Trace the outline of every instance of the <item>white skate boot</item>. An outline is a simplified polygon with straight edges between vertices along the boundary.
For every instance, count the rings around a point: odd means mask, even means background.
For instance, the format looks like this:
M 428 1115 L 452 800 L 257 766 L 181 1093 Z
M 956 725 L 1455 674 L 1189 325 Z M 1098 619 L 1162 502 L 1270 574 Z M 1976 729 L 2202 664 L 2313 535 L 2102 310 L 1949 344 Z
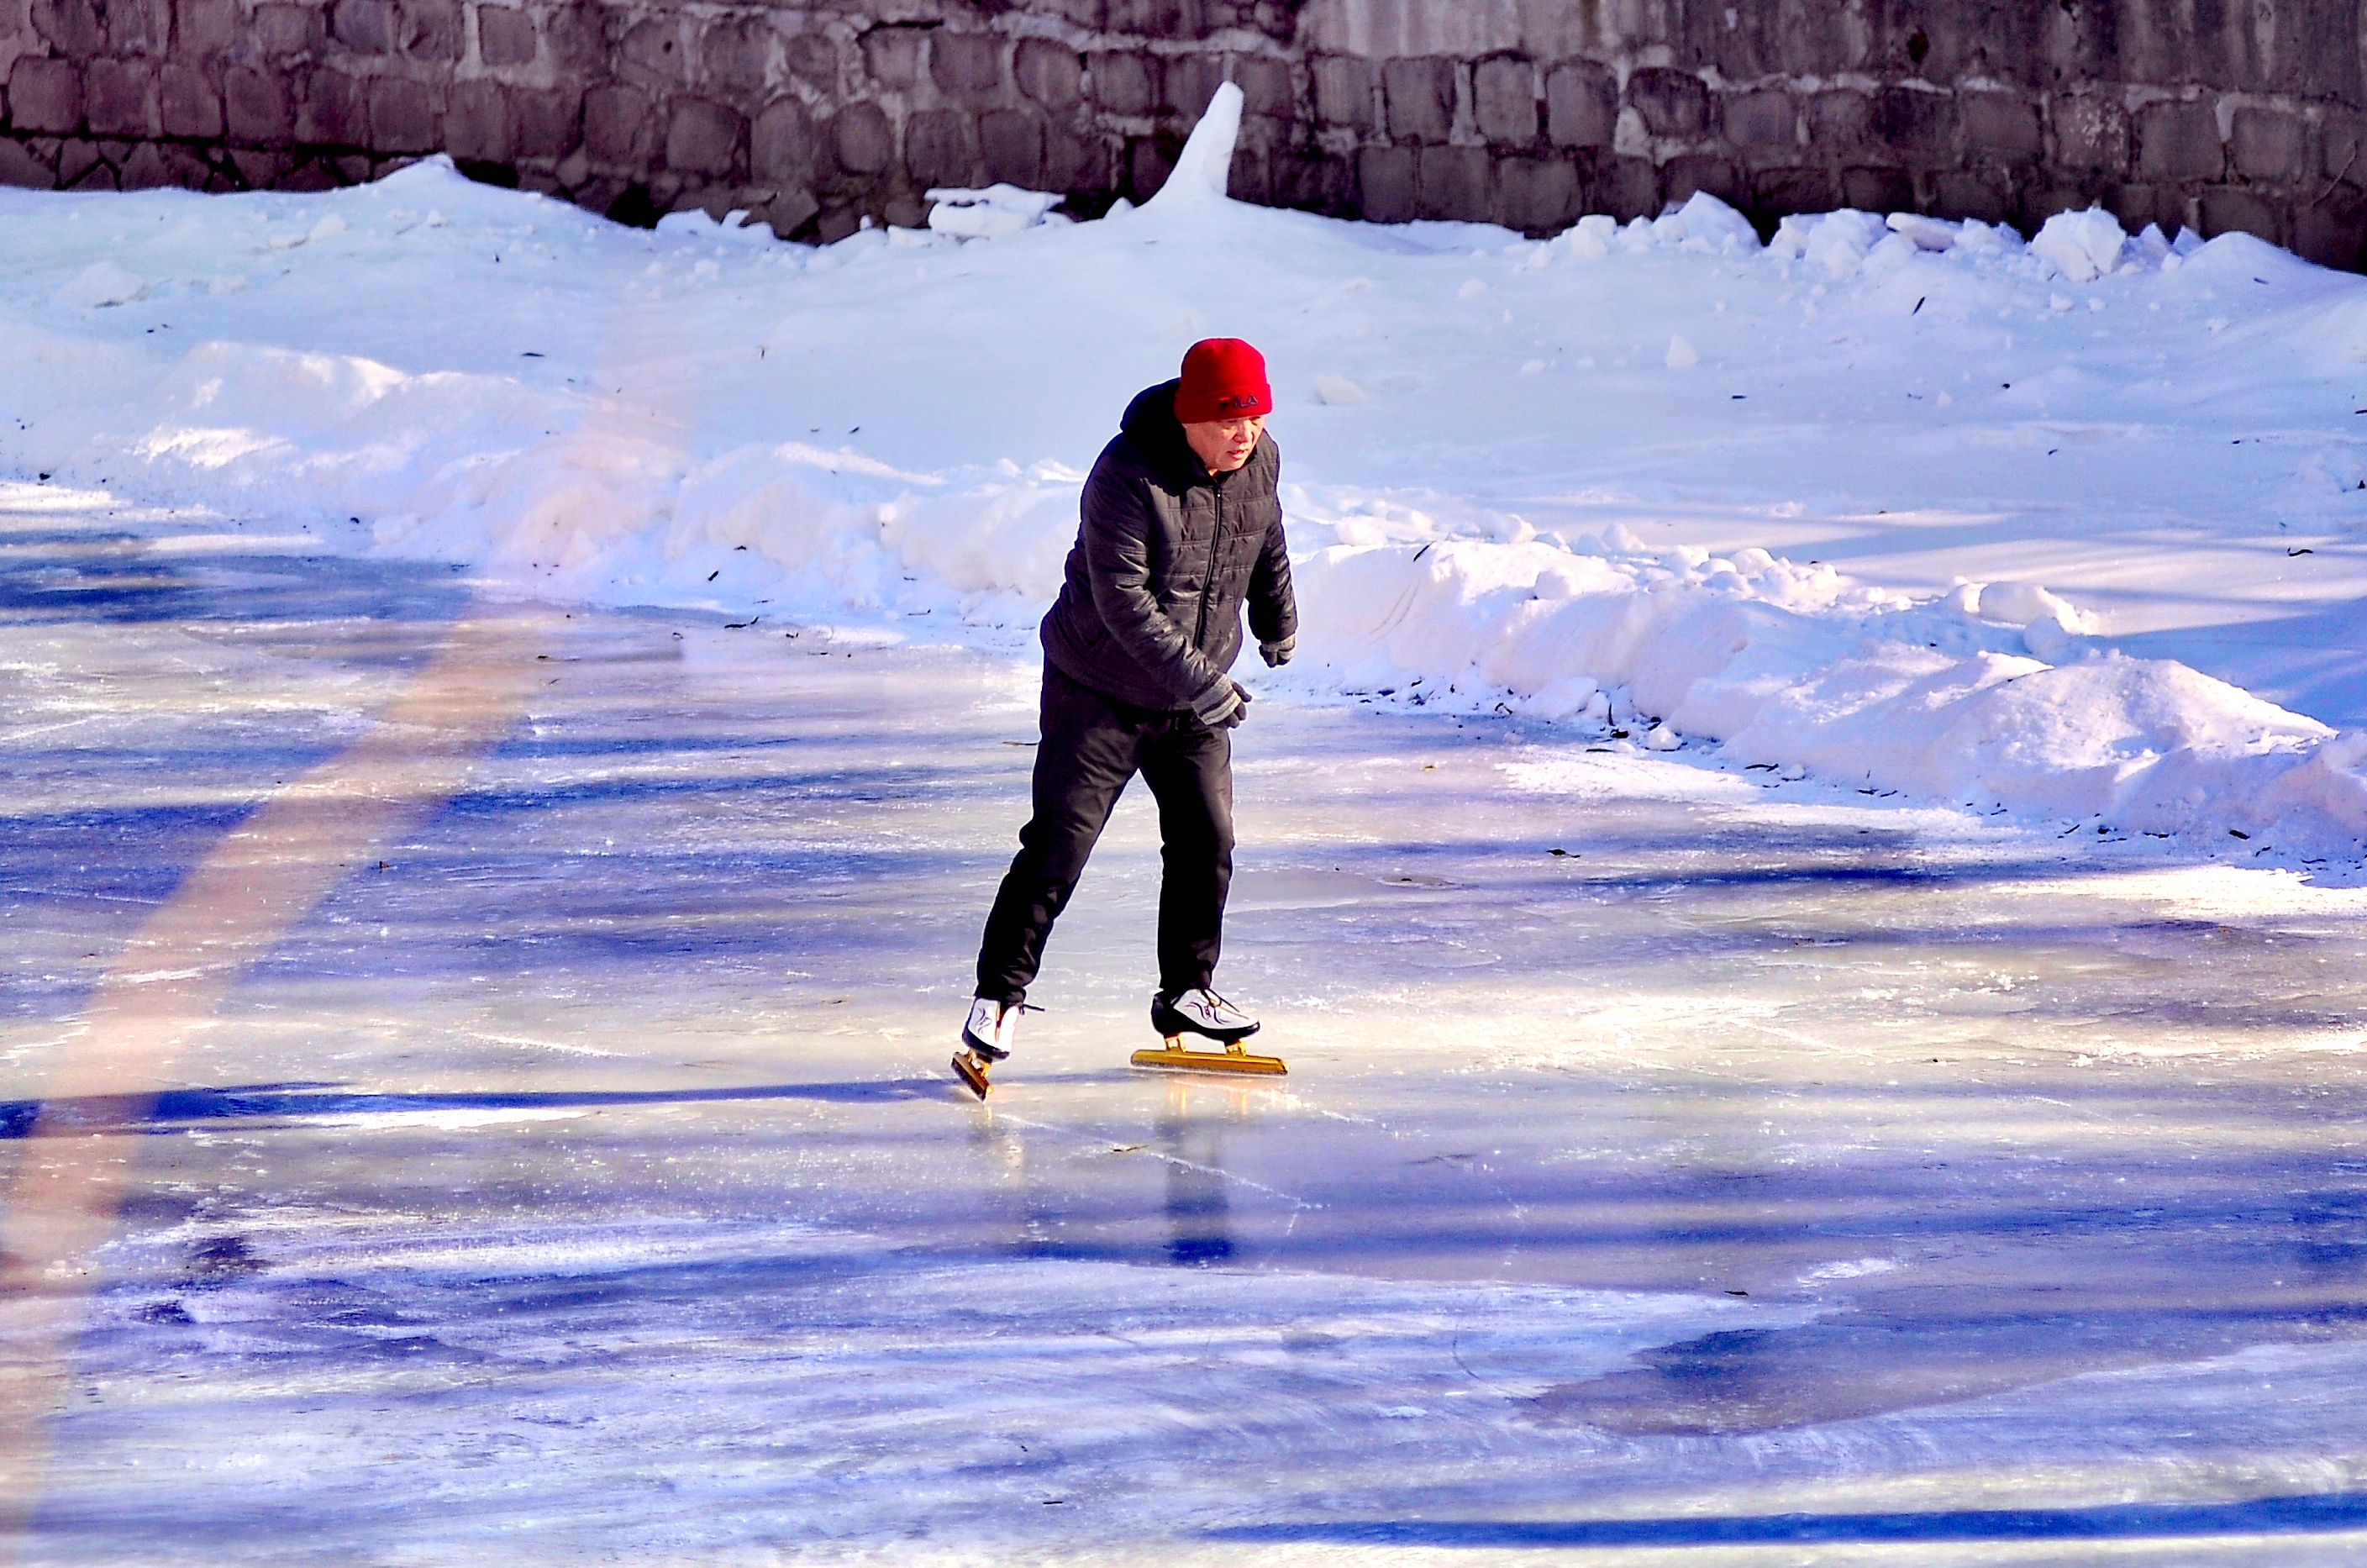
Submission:
M 1134 1065 L 1165 1070 L 1282 1075 L 1287 1069 L 1280 1058 L 1246 1053 L 1240 1041 L 1259 1030 L 1260 1022 L 1209 989 L 1196 988 L 1175 994 L 1154 994 L 1150 1013 L 1154 1028 L 1165 1039 L 1163 1048 L 1136 1051 L 1129 1059 Z M 1221 1043 L 1221 1051 L 1186 1049 L 1185 1039 L 1194 1036 Z
M 975 997 L 960 1036 L 964 1049 L 951 1060 L 956 1075 L 982 1100 L 991 1089 L 987 1074 L 993 1063 L 1008 1057 L 1015 1045 L 1016 1028 L 1024 1004 L 1005 1004 L 987 997 Z

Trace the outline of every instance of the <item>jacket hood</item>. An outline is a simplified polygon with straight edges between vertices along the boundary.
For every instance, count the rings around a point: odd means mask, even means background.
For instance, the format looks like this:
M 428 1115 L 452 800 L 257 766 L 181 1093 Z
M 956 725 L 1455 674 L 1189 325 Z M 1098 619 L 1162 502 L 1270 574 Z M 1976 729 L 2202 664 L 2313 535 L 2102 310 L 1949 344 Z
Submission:
M 1181 379 L 1172 379 L 1140 392 L 1131 400 L 1121 420 L 1121 431 L 1136 445 L 1146 460 L 1184 483 L 1207 483 L 1208 475 L 1190 448 L 1172 406 Z

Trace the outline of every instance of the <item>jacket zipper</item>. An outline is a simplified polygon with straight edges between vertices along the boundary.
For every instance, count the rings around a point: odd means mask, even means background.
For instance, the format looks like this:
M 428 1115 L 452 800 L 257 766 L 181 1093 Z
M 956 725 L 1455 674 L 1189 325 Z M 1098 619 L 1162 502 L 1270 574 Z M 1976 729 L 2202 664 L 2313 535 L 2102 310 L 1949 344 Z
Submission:
M 1194 648 L 1198 651 L 1204 645 L 1209 597 L 1218 559 L 1218 547 L 1222 535 L 1223 505 L 1221 486 L 1212 485 L 1212 500 L 1214 510 L 1207 563 L 1203 575 L 1194 641 Z

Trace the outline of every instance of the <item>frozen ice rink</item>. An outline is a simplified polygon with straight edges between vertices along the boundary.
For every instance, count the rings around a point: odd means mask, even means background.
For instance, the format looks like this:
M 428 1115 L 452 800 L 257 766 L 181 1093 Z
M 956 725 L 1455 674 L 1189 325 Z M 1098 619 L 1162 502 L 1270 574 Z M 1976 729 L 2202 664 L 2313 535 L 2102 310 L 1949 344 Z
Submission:
M 34 1191 L 44 1162 L 97 1161 L 124 1193 L 97 1275 L 51 1271 L 87 1317 L 42 1442 L 16 1434 L 16 1478 L 38 1483 L 24 1562 L 2350 1562 L 2366 1559 L 2367 1176 L 2360 1049 L 2367 896 L 2085 828 L 2067 838 L 1685 755 L 1655 757 L 1527 722 L 1265 703 L 1237 736 L 1242 847 L 1223 978 L 1292 1067 L 1272 1088 L 1140 1074 L 1158 857 L 1146 801 L 1130 796 L 1059 933 L 1019 1053 L 981 1108 L 945 1073 L 981 915 L 1024 812 L 1036 665 L 1024 648 L 912 649 L 844 629 L 487 603 L 449 566 L 256 554 L 165 518 L 122 526 L 18 498 L 0 540 L 1 1173 Z M 406 802 L 338 796 L 341 756 L 466 756 Z M 107 999 L 154 994 L 146 1067 L 104 1040 Z M 168 951 L 192 884 L 213 886 L 230 922 Z M 480 705 L 402 704 L 459 660 Z M 252 807 L 312 787 L 326 802 L 303 832 Z M 19 1313 L 5 1349 L 21 1383 L 49 1341 Z

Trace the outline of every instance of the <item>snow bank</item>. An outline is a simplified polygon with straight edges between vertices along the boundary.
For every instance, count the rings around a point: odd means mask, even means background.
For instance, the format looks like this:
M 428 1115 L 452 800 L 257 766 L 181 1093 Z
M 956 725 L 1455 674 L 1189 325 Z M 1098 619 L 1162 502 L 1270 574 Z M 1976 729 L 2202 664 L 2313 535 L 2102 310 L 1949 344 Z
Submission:
M 1807 767 L 1827 778 L 1964 805 L 2077 819 L 2135 834 L 2277 835 L 2289 850 L 2349 854 L 2367 828 L 2367 734 L 2343 735 L 2174 662 L 2129 658 L 2091 648 L 2054 665 L 2029 654 L 2030 628 L 1982 618 L 1992 600 L 2061 636 L 2062 601 L 2031 584 L 1994 585 L 1971 596 L 1976 610 L 1906 598 L 1750 550 L 1726 560 L 1693 550 L 1655 554 L 1587 539 L 1574 550 L 1551 542 L 1333 546 L 1297 564 L 1308 646 L 1328 653 L 1314 687 L 1388 694 L 1426 706 L 1586 718 L 1661 750 L 1690 735 L 1720 741 L 1727 756 L 1746 764 Z
M 2367 744 L 2173 660 L 2117 654 L 2111 618 L 1989 546 L 1964 552 L 1956 585 L 1908 591 L 1852 579 L 1797 544 L 1685 545 L 1687 517 L 1865 513 L 1869 472 L 1890 502 L 1962 511 L 2020 485 L 2054 517 L 2104 518 L 2139 494 L 2192 494 L 2327 516 L 2367 483 L 2367 448 L 2295 404 L 2281 440 L 2304 455 L 2271 492 L 2220 431 L 2270 385 L 2341 399 L 2367 334 L 2367 291 L 2243 237 L 2129 236 L 2103 211 L 2059 214 L 2026 245 L 2010 228 L 1851 210 L 1784 219 L 1769 244 L 1713 196 L 1625 227 L 1597 214 L 1545 244 L 1476 224 L 1351 225 L 1225 199 L 1240 94 L 1221 91 L 1159 199 L 1096 223 L 1045 223 L 1050 199 L 1008 187 L 938 192 L 929 230 L 867 231 L 822 249 L 779 244 L 759 225 L 685 213 L 643 234 L 423 164 L 367 188 L 311 198 L 0 196 L 24 261 L 0 323 L 0 466 L 243 519 L 295 520 L 326 547 L 469 562 L 510 592 L 711 609 L 747 623 L 863 612 L 937 636 L 1029 627 L 1058 585 L 1082 476 L 1123 401 L 1200 335 L 1252 335 L 1274 367 L 1308 632 L 1274 690 L 1591 724 L 1610 744 L 1722 744 L 1733 757 L 1970 805 L 2165 834 L 2248 834 L 2296 853 L 2357 852 Z M 1599 526 L 1539 528 L 1538 509 Z

